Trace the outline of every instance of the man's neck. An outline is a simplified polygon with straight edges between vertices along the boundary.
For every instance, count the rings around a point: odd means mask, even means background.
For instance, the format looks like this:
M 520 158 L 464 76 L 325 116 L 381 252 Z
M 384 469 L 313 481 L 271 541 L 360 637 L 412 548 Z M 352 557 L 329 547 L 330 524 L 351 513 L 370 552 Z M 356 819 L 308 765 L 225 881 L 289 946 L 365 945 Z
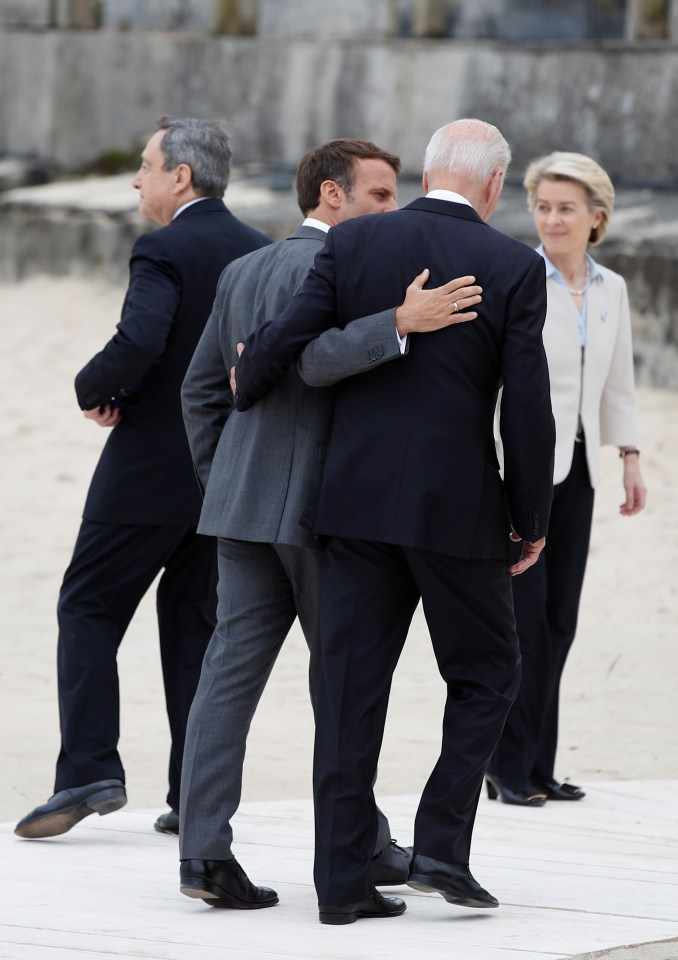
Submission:
M 322 219 L 314 212 L 307 214 L 302 225 L 306 226 L 310 226 L 316 229 L 322 230 L 324 232 L 328 232 L 331 226 L 327 221 Z
M 448 189 L 438 188 L 429 191 L 426 195 L 428 198 L 445 200 L 449 202 L 455 202 L 465 204 L 470 206 L 472 205 L 468 199 L 462 194 Z
M 178 215 L 189 207 L 209 198 L 202 196 L 193 196 L 192 198 L 183 201 L 176 209 L 171 219 L 174 220 Z

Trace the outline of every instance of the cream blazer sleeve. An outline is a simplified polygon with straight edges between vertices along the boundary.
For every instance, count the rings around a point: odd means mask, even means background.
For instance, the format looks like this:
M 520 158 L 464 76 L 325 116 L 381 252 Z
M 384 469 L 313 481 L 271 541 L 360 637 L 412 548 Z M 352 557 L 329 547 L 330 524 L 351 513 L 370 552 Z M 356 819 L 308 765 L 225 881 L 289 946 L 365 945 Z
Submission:
M 583 366 L 576 315 L 571 298 L 564 286 L 551 278 L 547 280 L 548 309 L 544 332 L 544 341 L 550 372 L 553 410 L 556 427 L 556 443 L 554 483 L 564 481 L 570 470 L 580 407 L 586 443 L 587 462 L 592 486 L 597 486 L 600 477 L 599 450 L 601 444 L 636 445 L 634 379 L 630 313 L 626 285 L 621 275 L 600 266 L 603 279 L 592 282 L 587 299 L 587 335 Z

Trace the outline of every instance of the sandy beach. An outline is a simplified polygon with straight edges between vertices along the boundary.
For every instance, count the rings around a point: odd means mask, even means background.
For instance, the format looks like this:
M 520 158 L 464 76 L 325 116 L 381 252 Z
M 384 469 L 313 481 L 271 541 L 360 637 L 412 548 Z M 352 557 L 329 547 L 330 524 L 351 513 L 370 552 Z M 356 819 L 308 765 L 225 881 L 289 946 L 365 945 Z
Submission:
M 15 820 L 51 794 L 59 741 L 55 677 L 55 604 L 61 578 L 70 557 L 89 480 L 106 432 L 81 416 L 72 387 L 74 374 L 109 339 L 118 318 L 124 289 L 91 279 L 36 277 L 0 288 L 4 346 L 0 363 L 1 511 L 0 602 L 2 656 L 0 660 L 0 770 L 0 821 Z M 642 388 L 638 393 L 642 464 L 649 491 L 648 509 L 637 518 L 620 518 L 621 466 L 614 449 L 603 450 L 603 480 L 597 494 L 592 546 L 578 635 L 565 676 L 558 774 L 586 785 L 598 780 L 678 780 L 678 751 L 676 745 L 675 653 L 678 628 L 678 394 Z M 311 714 L 306 689 L 306 650 L 296 627 L 285 645 L 250 736 L 244 787 L 245 801 L 310 797 Z M 121 648 L 122 730 L 120 749 L 126 769 L 130 809 L 164 808 L 168 739 L 151 591 L 144 601 Z M 443 693 L 423 621 L 418 613 L 396 675 L 377 790 L 382 796 L 419 792 L 437 755 Z

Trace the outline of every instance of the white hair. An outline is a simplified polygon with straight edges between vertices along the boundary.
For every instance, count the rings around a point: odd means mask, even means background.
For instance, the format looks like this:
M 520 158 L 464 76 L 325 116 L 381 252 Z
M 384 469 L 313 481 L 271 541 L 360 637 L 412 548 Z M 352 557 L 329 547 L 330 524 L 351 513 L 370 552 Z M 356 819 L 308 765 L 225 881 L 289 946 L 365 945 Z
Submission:
M 439 128 L 433 135 L 427 147 L 424 160 L 424 172 L 429 174 L 437 172 L 458 173 L 478 182 L 486 182 L 498 169 L 504 175 L 511 159 L 511 152 L 507 142 L 496 127 L 483 121 L 475 119 L 461 119 Z
M 231 152 L 228 133 L 223 121 L 191 118 L 177 119 L 164 115 L 159 119 L 157 129 L 166 131 L 160 143 L 164 161 L 163 170 L 171 170 L 183 163 L 191 167 L 192 177 L 192 185 L 197 195 L 219 198 L 223 197 L 229 180 L 231 164 Z

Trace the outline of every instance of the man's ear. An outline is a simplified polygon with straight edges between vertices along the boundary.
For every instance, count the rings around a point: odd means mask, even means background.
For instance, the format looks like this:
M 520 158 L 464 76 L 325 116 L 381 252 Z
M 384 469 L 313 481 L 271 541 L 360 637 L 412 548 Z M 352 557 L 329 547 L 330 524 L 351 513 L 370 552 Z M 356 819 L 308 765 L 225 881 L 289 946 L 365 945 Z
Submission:
M 320 192 L 321 200 L 333 209 L 339 209 L 344 199 L 345 195 L 343 188 L 335 181 L 329 179 L 322 182 L 320 186 Z
M 504 172 L 499 169 L 494 171 L 490 178 L 488 179 L 484 193 L 484 197 L 486 208 L 485 218 L 491 216 L 495 209 L 502 191 L 504 179 Z
M 175 184 L 174 193 L 181 193 L 192 186 L 192 171 L 190 165 L 181 162 L 174 170 L 175 180 Z
M 422 177 L 422 183 L 424 192 L 426 195 L 429 191 L 429 186 L 428 175 L 426 171 L 424 171 Z

